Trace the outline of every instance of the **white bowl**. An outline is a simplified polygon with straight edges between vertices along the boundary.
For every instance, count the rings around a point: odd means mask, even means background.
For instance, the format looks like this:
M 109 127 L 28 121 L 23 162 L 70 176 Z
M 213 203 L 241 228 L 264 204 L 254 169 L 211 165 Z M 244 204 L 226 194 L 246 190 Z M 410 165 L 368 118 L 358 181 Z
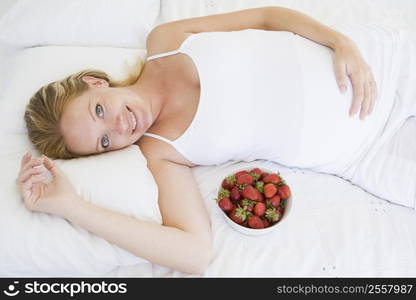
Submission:
M 228 224 L 235 230 L 241 233 L 248 235 L 261 235 L 266 234 L 274 230 L 283 222 L 287 219 L 291 209 L 292 205 L 292 188 L 290 197 L 285 200 L 285 206 L 283 215 L 280 220 L 276 223 L 266 228 L 260 229 L 256 229 L 243 226 L 236 223 L 230 219 L 226 212 L 221 209 L 216 202 L 217 209 L 221 212 L 225 219 Z M 243 170 L 249 171 L 257 167 L 252 167 L 248 168 L 243 168 L 237 169 L 230 174 L 225 177 L 221 179 L 221 182 L 216 194 L 217 196 L 219 191 L 222 187 L 222 182 L 225 178 Z M 260 168 L 263 172 L 272 173 L 277 173 L 279 172 L 270 169 L 264 168 Z M 290 184 L 286 182 L 286 183 L 290 188 Z

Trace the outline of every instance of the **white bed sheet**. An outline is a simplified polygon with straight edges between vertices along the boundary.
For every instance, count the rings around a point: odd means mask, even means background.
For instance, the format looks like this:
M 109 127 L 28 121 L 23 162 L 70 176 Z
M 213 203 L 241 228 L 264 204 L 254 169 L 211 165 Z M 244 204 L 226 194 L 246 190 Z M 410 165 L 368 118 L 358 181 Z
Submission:
M 319 174 L 306 170 L 286 168 L 274 162 L 259 160 L 251 162 L 229 162 L 217 167 L 198 166 L 193 169 L 211 219 L 214 251 L 212 263 L 202 277 L 349 277 L 364 277 L 368 276 L 381 277 L 416 277 L 416 212 L 407 208 L 389 203 L 372 196 L 361 189 L 340 178 L 331 175 Z M 286 221 L 273 232 L 263 236 L 246 236 L 232 229 L 225 221 L 214 200 L 218 187 L 225 176 L 242 167 L 262 167 L 279 171 L 292 188 L 293 196 L 293 205 Z M 141 264 L 134 266 L 119 268 L 106 275 L 113 277 L 201 277 L 176 271 L 154 264 Z

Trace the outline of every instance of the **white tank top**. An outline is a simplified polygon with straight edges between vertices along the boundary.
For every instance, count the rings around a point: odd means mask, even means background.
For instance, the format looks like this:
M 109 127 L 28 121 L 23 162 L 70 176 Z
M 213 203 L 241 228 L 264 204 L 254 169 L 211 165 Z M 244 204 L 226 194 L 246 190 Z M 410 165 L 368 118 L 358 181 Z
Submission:
M 252 160 L 265 155 L 273 146 L 277 159 L 282 162 L 291 163 L 299 150 L 302 127 L 303 97 L 299 63 L 293 43 L 294 34 L 286 32 L 251 30 L 224 32 L 205 32 L 191 35 L 182 44 L 178 50 L 147 57 L 148 60 L 178 53 L 186 54 L 193 60 L 200 79 L 200 96 L 198 108 L 192 123 L 180 137 L 173 141 L 151 133 L 145 134 L 165 141 L 170 144 L 188 160 L 199 165 L 207 165 L 220 164 L 229 160 Z M 276 142 L 280 145 L 276 150 Z
M 187 54 L 194 63 L 200 78 L 200 100 L 194 119 L 183 135 L 173 141 L 151 133 L 145 135 L 160 139 L 170 144 L 187 159 L 197 165 L 218 165 L 230 160 L 252 161 L 258 159 L 271 160 L 287 166 L 339 172 L 363 154 L 375 138 L 388 117 L 393 101 L 395 91 L 394 84 L 396 75 L 394 34 L 385 29 L 353 26 L 342 29 L 344 33 L 356 42 L 373 70 L 380 94 L 374 113 L 363 121 L 359 120 L 358 113 L 353 119 L 348 116 L 352 98 L 352 87 L 348 79 L 348 93 L 341 93 L 336 82 L 333 64 L 333 50 L 290 32 L 257 30 L 253 29 L 227 32 L 206 32 L 194 34 L 188 37 L 177 50 L 148 57 L 147 60 L 179 53 Z

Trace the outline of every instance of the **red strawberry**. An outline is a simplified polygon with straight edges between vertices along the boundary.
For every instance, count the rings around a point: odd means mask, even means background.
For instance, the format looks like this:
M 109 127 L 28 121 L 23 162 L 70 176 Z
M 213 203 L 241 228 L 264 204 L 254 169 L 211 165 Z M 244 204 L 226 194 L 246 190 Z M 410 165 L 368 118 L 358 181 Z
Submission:
M 237 201 L 241 199 L 241 195 L 239 190 L 238 187 L 233 187 L 231 190 L 230 196 L 232 200 L 233 200 Z
M 285 184 L 284 184 L 280 186 L 279 185 L 278 195 L 279 195 L 281 199 L 286 199 L 290 197 L 291 193 L 289 186 Z
M 257 168 L 255 168 L 251 170 L 250 173 L 255 173 L 259 175 L 260 177 L 262 173 L 261 169 Z
M 269 199 L 270 203 L 272 206 L 278 208 L 276 207 L 280 207 L 280 204 L 281 200 L 279 196 L 278 195 L 274 195 L 273 197 Z
M 241 222 L 240 225 L 245 227 L 249 228 L 247 219 L 246 222 L 245 220 L 242 224 Z
M 265 228 L 270 227 L 272 225 L 271 222 L 266 219 L 262 219 L 264 227 Z
M 264 183 L 273 183 L 278 184 L 280 181 L 281 180 L 279 175 L 274 173 L 272 173 L 268 175 L 263 178 Z
M 235 178 L 238 179 L 238 177 L 239 177 L 244 174 L 250 174 L 245 170 L 241 170 L 243 171 L 240 171 L 234 174 Z
M 248 218 L 248 223 L 249 227 L 256 229 L 259 229 L 264 228 L 264 224 L 261 218 L 255 215 L 253 215 Z
M 256 200 L 258 199 L 258 195 L 256 191 L 257 191 L 253 186 L 249 185 L 246 185 L 242 191 L 241 195 L 246 198 L 250 200 Z
M 252 176 L 247 173 L 245 173 L 240 175 L 237 177 L 236 175 L 237 179 L 237 184 L 251 184 L 249 185 L 253 184 L 254 180 Z
M 265 203 L 261 202 L 257 202 L 255 206 L 254 205 L 254 209 L 253 211 L 255 215 L 260 217 L 264 215 L 266 210 L 266 206 Z
M 270 174 L 266 172 L 262 172 L 261 177 L 260 175 L 260 180 L 264 180 L 265 177 L 269 175 Z
M 272 183 L 268 183 L 264 185 L 264 194 L 266 198 L 270 198 L 274 196 L 278 191 L 278 190 L 274 184 Z
M 230 199 L 226 197 L 220 200 L 218 204 L 219 204 L 219 205 L 222 210 L 228 212 L 226 211 L 231 211 L 233 207 L 233 205 Z
M 275 209 L 277 208 L 270 208 L 266 210 L 265 216 L 270 222 L 275 223 L 280 220 L 281 216 L 280 212 Z
M 236 182 L 236 177 L 234 176 L 229 176 L 225 178 L 222 183 L 222 187 L 225 189 L 230 190 L 235 186 Z
M 230 197 L 230 191 L 226 189 L 222 188 L 221 187 L 218 193 L 218 199 L 220 199 L 226 197 Z
M 246 220 L 248 215 L 248 213 L 241 207 L 232 207 L 234 208 L 230 211 L 229 216 L 234 222 L 240 224 Z
M 250 200 L 246 199 L 243 199 L 239 200 L 239 202 L 240 206 L 244 208 L 246 211 L 251 212 L 253 211 L 254 206 L 256 203 L 257 202 Z
M 257 201 L 262 202 L 266 201 L 265 200 L 265 199 L 262 193 L 261 193 L 256 189 L 257 194 L 258 198 Z

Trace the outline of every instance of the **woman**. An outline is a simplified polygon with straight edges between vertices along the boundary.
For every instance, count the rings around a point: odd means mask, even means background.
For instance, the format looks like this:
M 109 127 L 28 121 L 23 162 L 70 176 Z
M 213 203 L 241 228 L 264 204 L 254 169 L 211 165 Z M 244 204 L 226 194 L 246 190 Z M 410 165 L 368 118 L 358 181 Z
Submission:
M 139 146 L 158 185 L 160 208 L 163 220 L 162 226 L 135 219 L 85 202 L 76 193 L 65 175 L 48 157 L 34 158 L 28 152 L 22 159 L 21 170 L 17 182 L 28 210 L 57 215 L 149 261 L 185 272 L 201 274 L 210 263 L 211 239 L 210 224 L 206 209 L 191 170 L 192 166 L 218 164 L 230 159 L 239 160 L 267 159 L 292 166 L 303 167 L 343 175 L 368 145 L 368 140 L 386 120 L 386 109 L 371 115 L 377 95 L 376 81 L 371 70 L 354 41 L 346 35 L 337 32 L 296 11 L 278 7 L 264 7 L 167 23 L 156 27 L 148 36 L 147 44 L 148 58 L 138 79 L 127 86 L 118 86 L 103 72 L 88 70 L 42 88 L 32 98 L 25 115 L 30 137 L 41 153 L 53 158 L 70 158 L 120 149 L 135 143 Z M 45 185 L 38 166 L 42 164 L 53 174 L 53 181 Z M 386 69 L 378 76 L 377 81 L 392 80 L 396 69 Z M 379 107 L 390 107 L 393 101 L 384 101 Z M 391 91 L 387 90 L 382 94 L 392 98 Z M 359 112 L 359 119 L 354 117 Z

